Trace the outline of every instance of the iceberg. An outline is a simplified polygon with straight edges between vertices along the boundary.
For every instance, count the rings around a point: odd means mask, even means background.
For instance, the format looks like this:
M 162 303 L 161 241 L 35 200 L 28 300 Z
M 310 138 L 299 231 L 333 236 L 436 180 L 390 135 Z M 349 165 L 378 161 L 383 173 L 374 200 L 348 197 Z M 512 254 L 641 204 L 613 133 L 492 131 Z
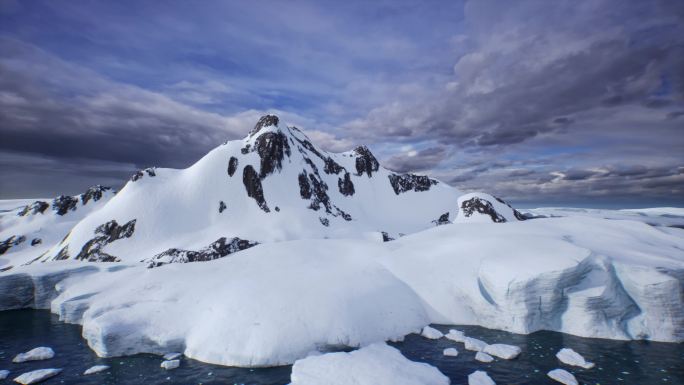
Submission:
M 20 363 L 28 361 L 45 360 L 53 358 L 55 354 L 51 348 L 47 347 L 37 347 L 27 352 L 21 353 L 15 356 L 12 362 L 16 363 Z
M 464 332 L 454 329 L 450 329 L 448 333 L 445 336 L 446 338 L 456 342 L 464 342 L 466 337 L 464 333 Z
M 547 376 L 556 381 L 566 385 L 579 385 L 579 384 L 574 375 L 563 369 L 555 369 L 548 372 Z
M 163 361 L 160 366 L 161 367 L 167 370 L 170 370 L 178 368 L 180 365 L 180 360 L 165 360 L 167 361 Z
M 480 351 L 478 351 L 475 356 L 475 359 L 478 361 L 485 363 L 489 363 L 495 360 L 494 359 L 491 355 Z
M 40 382 L 57 375 L 63 370 L 59 369 L 49 368 L 51 369 L 41 369 L 28 372 L 21 375 L 14 379 L 15 382 L 25 385 L 32 384 Z
M 436 368 L 427 364 L 414 362 L 407 359 L 396 349 L 384 343 L 376 343 L 349 353 L 344 352 L 310 356 L 304 359 L 296 361 L 292 369 L 291 385 L 443 385 L 448 385 L 451 381 Z
M 458 350 L 455 348 L 447 348 L 443 350 L 443 355 L 448 356 L 452 356 L 454 357 L 458 355 Z
M 465 337 L 464 339 L 465 349 L 467 350 L 479 352 L 483 351 L 486 347 L 487 343 L 481 340 L 469 337 Z
M 590 369 L 594 367 L 594 363 L 587 362 L 582 355 L 569 348 L 563 348 L 555 355 L 562 363 L 573 366 L 577 366 L 581 367 L 585 369 Z
M 108 370 L 111 367 L 107 365 L 95 365 L 84 371 L 83 375 L 88 375 L 97 373 Z
M 421 336 L 422 336 L 429 339 L 438 339 L 443 338 L 444 334 L 438 330 L 429 326 L 425 326 L 422 330 L 421 332 Z
M 484 348 L 483 352 L 496 357 L 509 360 L 517 357 L 521 353 L 521 349 L 517 346 L 502 344 L 489 344 Z
M 468 376 L 468 385 L 497 385 L 486 372 L 482 371 L 475 371 Z

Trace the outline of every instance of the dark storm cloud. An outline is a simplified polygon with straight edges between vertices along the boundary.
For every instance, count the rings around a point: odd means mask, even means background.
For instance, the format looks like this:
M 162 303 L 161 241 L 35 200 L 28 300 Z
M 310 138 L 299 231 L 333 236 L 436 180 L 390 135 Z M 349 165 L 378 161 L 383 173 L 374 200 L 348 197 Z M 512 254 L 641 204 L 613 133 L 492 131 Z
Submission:
M 624 2 L 616 0 L 422 2 L 326 3 L 304 1 L 243 3 L 167 1 L 163 7 L 147 2 L 37 2 L 0 2 L 0 155 L 1 176 L 21 179 L 23 194 L 43 195 L 51 190 L 43 177 L 59 175 L 74 186 L 115 180 L 135 168 L 148 166 L 185 167 L 225 140 L 243 137 L 263 111 L 278 112 L 285 122 L 297 124 L 326 149 L 340 151 L 368 143 L 387 167 L 400 172 L 427 172 L 465 190 L 482 189 L 516 200 L 532 202 L 559 201 L 564 194 L 588 201 L 619 196 L 624 201 L 671 202 L 683 189 L 682 177 L 684 138 L 681 125 L 684 96 L 684 3 L 676 1 Z M 2 187 L 0 197 L 18 196 L 21 192 Z
M 410 171 L 422 171 L 429 170 L 435 167 L 448 156 L 446 148 L 442 147 L 431 147 L 412 153 L 393 156 L 384 162 L 384 166 L 389 169 L 397 172 L 404 173 Z

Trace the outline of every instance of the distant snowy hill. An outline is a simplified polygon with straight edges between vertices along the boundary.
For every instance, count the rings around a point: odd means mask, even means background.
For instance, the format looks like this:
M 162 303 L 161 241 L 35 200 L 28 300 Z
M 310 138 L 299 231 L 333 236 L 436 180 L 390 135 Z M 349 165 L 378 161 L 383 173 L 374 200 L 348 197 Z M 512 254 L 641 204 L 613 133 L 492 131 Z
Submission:
M 146 260 L 150 265 L 215 259 L 259 243 L 310 238 L 394 238 L 431 227 L 444 214 L 455 216 L 459 191 L 427 176 L 394 173 L 383 168 L 368 148 L 361 146 L 347 153 L 334 154 L 321 150 L 298 128 L 284 126 L 276 116 L 268 115 L 261 118 L 244 139 L 225 143 L 210 152 L 191 167 L 183 170 L 152 168 L 137 172 L 123 189 L 100 210 L 85 218 L 75 226 L 67 238 L 49 251 L 41 260 L 136 261 Z

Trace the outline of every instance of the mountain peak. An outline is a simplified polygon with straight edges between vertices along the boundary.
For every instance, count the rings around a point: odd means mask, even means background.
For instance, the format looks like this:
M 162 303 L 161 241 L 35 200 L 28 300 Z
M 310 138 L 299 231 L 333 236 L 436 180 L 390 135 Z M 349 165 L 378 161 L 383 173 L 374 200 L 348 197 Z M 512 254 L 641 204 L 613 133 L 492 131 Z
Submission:
M 251 137 L 258 133 L 262 128 L 272 126 L 278 126 L 279 120 L 278 116 L 274 115 L 264 115 L 259 119 L 254 128 L 250 131 L 249 136 Z

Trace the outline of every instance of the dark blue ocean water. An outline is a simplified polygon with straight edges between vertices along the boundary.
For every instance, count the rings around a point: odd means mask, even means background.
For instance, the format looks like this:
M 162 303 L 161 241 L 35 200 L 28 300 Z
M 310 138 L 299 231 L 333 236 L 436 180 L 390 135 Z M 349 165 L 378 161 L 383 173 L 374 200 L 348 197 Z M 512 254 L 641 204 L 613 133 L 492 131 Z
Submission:
M 517 345 L 523 349 L 521 356 L 513 361 L 497 360 L 489 365 L 474 361 L 474 353 L 464 350 L 462 344 L 457 344 L 445 339 L 434 341 L 415 335 L 408 336 L 404 342 L 392 344 L 411 360 L 427 362 L 435 366 L 452 379 L 452 385 L 467 384 L 467 375 L 475 370 L 486 370 L 498 384 L 555 384 L 545 377 L 546 372 L 557 367 L 562 367 L 574 373 L 583 384 L 633 384 L 642 385 L 665 384 L 684 384 L 684 344 L 629 342 L 581 338 L 553 332 L 537 332 L 527 336 L 469 326 L 454 327 L 464 331 L 467 335 L 493 343 L 497 342 Z M 12 370 L 8 379 L 0 383 L 11 383 L 11 379 L 26 371 L 50 367 L 63 368 L 63 373 L 43 383 L 50 384 L 256 384 L 282 385 L 289 383 L 291 366 L 255 369 L 234 368 L 211 365 L 184 358 L 179 369 L 167 371 L 159 367 L 162 360 L 159 356 L 144 354 L 121 358 L 98 358 L 87 346 L 81 335 L 81 326 L 61 323 L 54 314 L 38 310 L 0 311 L 0 369 Z M 571 347 L 596 363 L 596 367 L 590 370 L 560 366 L 554 355 L 562 347 Z M 52 360 L 14 364 L 10 361 L 16 354 L 38 346 L 51 346 L 57 354 Z M 81 376 L 84 370 L 99 363 L 112 366 L 108 371 L 88 376 Z M 444 357 L 441 351 L 448 347 L 456 347 L 459 351 L 459 357 Z M 452 326 L 433 325 L 445 332 Z

